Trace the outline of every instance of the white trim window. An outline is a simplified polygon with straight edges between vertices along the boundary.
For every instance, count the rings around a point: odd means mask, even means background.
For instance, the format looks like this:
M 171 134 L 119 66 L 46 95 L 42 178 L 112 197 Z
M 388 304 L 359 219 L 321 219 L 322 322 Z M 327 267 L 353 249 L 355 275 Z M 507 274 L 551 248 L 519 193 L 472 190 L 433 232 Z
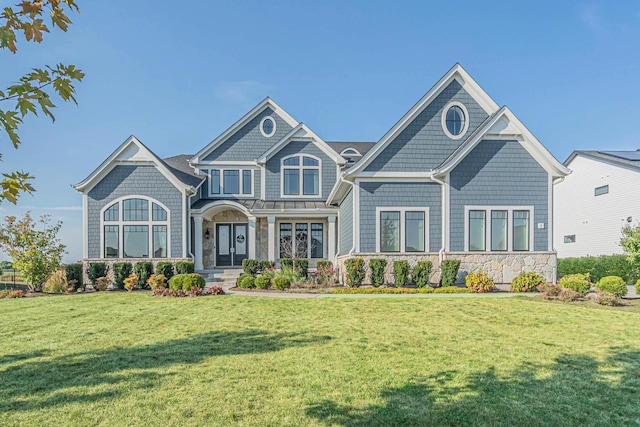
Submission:
M 279 244 L 279 258 L 290 258 L 296 251 L 296 257 L 301 258 L 320 259 L 324 258 L 325 249 L 325 227 L 324 222 L 316 222 L 308 221 L 300 222 L 288 221 L 279 222 L 278 228 Z M 295 230 L 296 239 L 292 242 L 292 232 Z
M 301 198 L 316 198 L 321 197 L 321 170 L 322 162 L 320 158 L 307 154 L 298 154 L 286 157 L 281 160 L 281 197 L 285 198 L 290 197 Z
M 444 133 L 451 139 L 457 140 L 463 137 L 469 129 L 469 115 L 465 105 L 457 101 L 452 101 L 445 106 L 442 112 L 441 119 L 441 123 Z
M 270 116 L 266 116 L 261 119 L 259 127 L 260 131 L 263 136 L 268 138 L 273 136 L 276 132 L 276 122 L 274 118 Z
M 533 251 L 533 230 L 532 223 L 534 210 L 532 206 L 465 206 L 465 251 L 492 252 L 523 251 Z
M 128 196 L 116 200 L 101 210 L 101 258 L 168 258 L 170 253 L 170 228 L 169 211 L 165 205 L 154 199 L 144 196 Z
M 383 252 L 388 253 L 397 252 L 401 253 L 418 252 L 429 252 L 429 236 L 428 232 L 429 218 L 429 208 L 421 207 L 376 207 L 376 252 Z
M 222 198 L 227 197 L 232 197 L 241 198 L 254 196 L 254 169 L 247 169 L 232 167 L 227 168 L 221 168 L 211 169 L 208 171 L 209 179 L 209 196 Z

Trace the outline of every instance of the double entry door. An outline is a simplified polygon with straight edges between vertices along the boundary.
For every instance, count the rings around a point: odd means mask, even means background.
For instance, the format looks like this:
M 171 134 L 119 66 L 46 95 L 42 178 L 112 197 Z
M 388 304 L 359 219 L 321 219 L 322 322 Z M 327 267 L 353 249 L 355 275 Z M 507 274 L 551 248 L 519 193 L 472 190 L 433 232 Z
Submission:
M 247 258 L 247 250 L 248 246 L 247 231 L 248 225 L 245 223 L 218 223 L 216 226 L 216 266 L 241 266 L 243 259 Z

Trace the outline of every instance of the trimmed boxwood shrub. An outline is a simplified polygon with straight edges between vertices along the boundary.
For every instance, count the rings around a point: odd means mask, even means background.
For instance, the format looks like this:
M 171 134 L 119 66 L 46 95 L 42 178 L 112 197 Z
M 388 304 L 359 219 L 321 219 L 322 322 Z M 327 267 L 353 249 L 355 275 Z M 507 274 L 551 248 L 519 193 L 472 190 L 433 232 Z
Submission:
M 156 264 L 155 274 L 159 275 L 163 275 L 168 281 L 174 275 L 173 264 L 172 262 L 165 261 L 161 261 Z
M 365 277 L 364 259 L 359 257 L 354 258 L 350 258 L 345 261 L 345 263 L 347 278 L 346 276 L 347 285 L 351 287 L 359 287 L 362 283 Z
M 194 262 L 190 261 L 178 261 L 175 266 L 177 275 L 178 274 L 190 274 L 195 272 L 195 267 Z
M 441 274 L 440 285 L 443 287 L 447 287 L 454 286 L 457 276 L 460 265 L 460 260 L 443 260 L 441 264 Z
M 83 268 L 82 264 L 76 263 L 72 264 L 65 264 L 65 271 L 67 283 L 74 283 L 74 292 L 82 285 L 82 276 Z M 72 282 L 73 279 L 76 282 Z
M 511 285 L 511 291 L 518 292 L 532 292 L 536 290 L 538 286 L 545 284 L 545 279 L 540 275 L 534 272 L 522 272 L 516 277 L 512 280 Z
M 394 283 L 396 287 L 404 287 L 408 284 L 411 271 L 410 263 L 406 260 L 396 260 L 393 265 L 394 279 Z
M 617 276 L 606 276 L 601 279 L 596 285 L 596 290 L 604 292 L 609 292 L 620 298 L 624 297 L 627 293 L 627 287 L 625 281 L 621 277 Z
M 255 286 L 260 289 L 269 289 L 271 285 L 271 280 L 269 277 L 265 276 L 260 276 L 255 279 Z
M 245 273 L 239 284 L 240 288 L 246 289 L 250 289 L 255 287 L 255 277 L 250 274 Z
M 205 284 L 204 278 L 198 274 L 192 273 L 186 274 L 178 274 L 172 277 L 169 282 L 169 288 L 172 290 L 180 290 L 189 291 L 196 287 L 200 288 L 204 288 Z
M 124 280 L 130 276 L 133 272 L 133 265 L 129 262 L 118 262 L 113 264 L 114 274 L 114 282 L 118 288 L 123 289 L 124 287 Z
M 242 260 L 242 268 L 244 273 L 250 275 L 254 277 L 257 275 L 259 264 L 258 260 L 254 259 L 248 259 L 248 258 Z
M 383 258 L 373 258 L 369 260 L 369 267 L 371 274 L 371 283 L 373 287 L 378 287 L 384 284 L 384 279 L 385 271 L 387 260 Z
M 147 285 L 147 280 L 153 273 L 153 263 L 149 261 L 140 261 L 135 264 L 134 269 L 134 273 L 138 278 L 138 285 L 141 289 L 145 289 Z
M 585 295 L 589 290 L 591 286 L 589 279 L 589 274 L 581 274 L 573 274 L 562 277 L 559 282 L 559 285 L 563 288 L 569 289 L 579 293 L 581 295 Z
M 412 275 L 412 280 L 415 285 L 420 288 L 426 287 L 429 283 L 429 281 L 433 265 L 431 261 L 425 260 L 427 261 L 417 261 L 416 265 L 413 270 Z
M 99 277 L 104 277 L 107 275 L 108 267 L 106 263 L 102 262 L 94 262 L 90 263 L 87 271 L 87 275 L 92 284 L 95 285 L 96 281 Z
M 309 263 L 308 259 L 302 258 L 296 258 L 294 262 L 294 266 L 295 274 L 299 277 L 300 277 L 304 280 L 306 280 L 308 276 L 308 267 Z
M 293 260 L 290 258 L 282 258 L 280 259 L 281 267 L 284 269 L 288 269 L 293 270 Z
M 169 288 L 172 290 L 181 290 L 184 279 L 185 274 L 178 274 L 174 276 L 169 280 Z
M 287 277 L 281 276 L 279 276 L 274 278 L 273 283 L 274 288 L 278 290 L 284 290 L 289 289 L 291 285 L 290 281 Z
M 634 283 L 640 279 L 640 272 L 637 267 L 631 263 L 626 255 L 604 255 L 606 256 L 592 257 L 568 258 L 558 259 L 558 274 L 560 278 L 572 274 L 581 273 L 585 274 L 588 273 L 591 280 L 597 282 L 602 278 L 608 276 L 619 276 L 627 283 Z
M 263 273 L 269 269 L 275 267 L 275 263 L 274 261 L 266 260 L 262 260 L 258 263 L 260 263 L 260 271 Z

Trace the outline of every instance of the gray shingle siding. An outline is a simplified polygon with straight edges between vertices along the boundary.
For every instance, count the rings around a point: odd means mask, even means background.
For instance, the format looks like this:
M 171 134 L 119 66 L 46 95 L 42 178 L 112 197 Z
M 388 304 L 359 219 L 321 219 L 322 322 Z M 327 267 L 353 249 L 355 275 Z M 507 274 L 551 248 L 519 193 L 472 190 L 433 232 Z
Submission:
M 265 166 L 266 170 L 265 177 L 266 181 L 265 190 L 265 200 L 286 200 L 292 198 L 281 198 L 281 179 L 280 175 L 281 159 L 294 154 L 310 154 L 321 159 L 321 177 L 322 181 L 321 186 L 321 193 L 319 197 L 313 198 L 304 197 L 304 200 L 325 200 L 331 191 L 337 179 L 337 167 L 335 162 L 314 144 L 308 141 L 292 141 L 271 158 L 267 162 Z
M 453 81 L 367 166 L 364 170 L 369 172 L 386 171 L 428 171 L 437 167 L 489 116 L 462 87 L 457 81 Z M 441 115 L 444 108 L 451 101 L 459 101 L 467 108 L 470 120 L 467 132 L 461 139 L 452 140 L 444 133 L 441 122 Z
M 261 113 L 244 126 L 238 130 L 219 146 L 205 157 L 202 161 L 250 161 L 255 160 L 289 132 L 293 128 L 279 116 L 270 108 L 267 108 Z M 261 120 L 266 116 L 270 116 L 276 121 L 276 131 L 274 135 L 268 138 L 263 136 L 259 128 Z
M 442 210 L 441 206 L 442 192 L 440 184 L 427 182 L 405 183 L 392 183 L 364 182 L 360 185 L 360 227 L 359 231 L 360 237 L 360 252 L 376 252 L 376 207 L 429 207 L 429 252 L 438 252 L 441 247 L 441 216 Z
M 341 203 L 339 211 L 339 225 L 340 240 L 339 255 L 346 255 L 353 247 L 353 192 L 351 189 L 348 194 Z
M 464 251 L 464 207 L 473 205 L 480 206 L 534 206 L 534 218 L 530 226 L 534 228 L 534 251 L 544 251 L 548 250 L 548 174 L 517 141 L 483 140 L 460 163 L 450 174 L 450 250 L 455 251 Z M 537 229 L 537 223 L 545 223 L 545 229 Z
M 102 208 L 110 204 L 114 200 L 121 197 L 138 195 L 150 197 L 164 204 L 170 210 L 171 257 L 177 258 L 182 256 L 183 237 L 182 228 L 182 193 L 153 166 L 140 166 L 118 165 L 103 178 L 88 194 L 88 258 L 100 258 L 100 212 Z

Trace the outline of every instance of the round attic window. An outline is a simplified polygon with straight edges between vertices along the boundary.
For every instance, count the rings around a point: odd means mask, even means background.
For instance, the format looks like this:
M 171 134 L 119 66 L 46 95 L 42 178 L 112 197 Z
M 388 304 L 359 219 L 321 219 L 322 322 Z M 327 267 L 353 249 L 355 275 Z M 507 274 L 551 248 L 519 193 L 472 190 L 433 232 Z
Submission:
M 448 136 L 453 139 L 461 139 L 466 133 L 469 126 L 468 113 L 464 105 L 459 102 L 451 102 L 443 109 L 442 118 L 442 126 L 445 133 Z
M 260 124 L 260 130 L 263 136 L 268 137 L 270 137 L 274 135 L 276 131 L 276 125 L 275 121 L 272 117 L 268 116 L 263 118 Z

